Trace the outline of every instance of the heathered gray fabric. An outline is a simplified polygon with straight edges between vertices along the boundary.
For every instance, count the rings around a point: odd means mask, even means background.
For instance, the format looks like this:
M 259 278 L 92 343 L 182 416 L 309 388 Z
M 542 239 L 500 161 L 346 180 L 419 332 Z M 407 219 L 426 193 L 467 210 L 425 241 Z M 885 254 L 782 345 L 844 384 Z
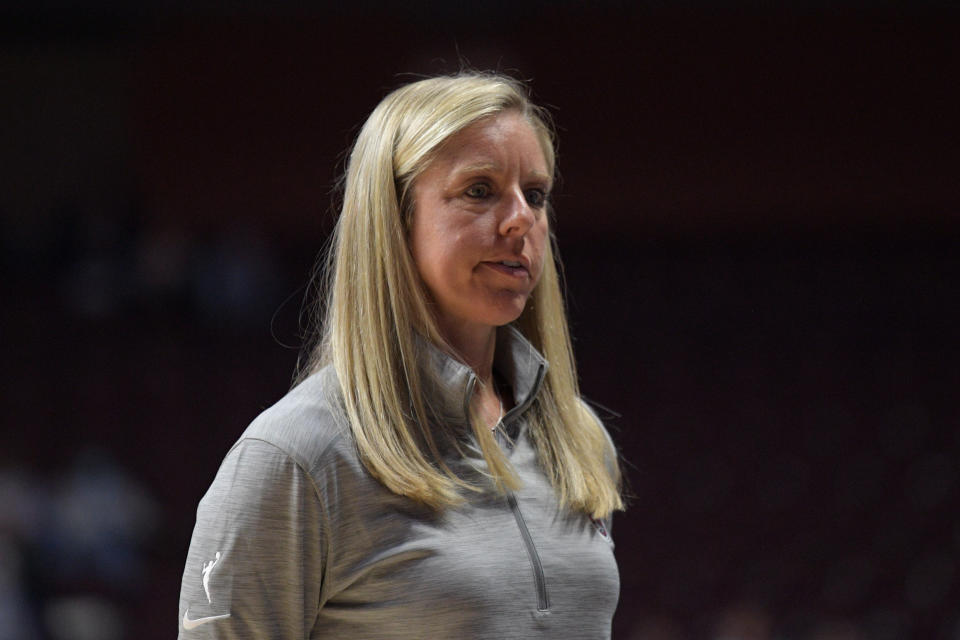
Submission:
M 560 510 L 552 487 L 538 468 L 522 415 L 539 388 L 547 363 L 513 328 L 499 331 L 495 370 L 512 385 L 516 406 L 504 419 L 509 439 L 501 440 L 524 485 L 510 497 L 491 491 L 471 498 L 467 505 L 437 514 L 385 489 L 363 468 L 349 434 L 328 398 L 337 381 L 331 369 L 314 374 L 256 419 L 226 456 L 209 491 L 201 500 L 183 578 L 179 609 L 180 639 L 282 639 L 299 638 L 399 639 L 548 638 L 554 640 L 608 638 L 619 591 L 619 580 L 608 523 L 594 523 L 586 515 Z M 427 365 L 442 378 L 439 400 L 450 419 L 465 424 L 464 408 L 474 383 L 473 372 L 434 349 Z M 482 466 L 482 457 L 450 461 L 459 471 Z

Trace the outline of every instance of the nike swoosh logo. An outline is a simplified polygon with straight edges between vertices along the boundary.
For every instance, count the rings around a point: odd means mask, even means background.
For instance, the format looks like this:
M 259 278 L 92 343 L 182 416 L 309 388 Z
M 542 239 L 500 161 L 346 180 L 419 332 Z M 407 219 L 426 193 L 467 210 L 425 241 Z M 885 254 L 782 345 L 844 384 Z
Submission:
M 191 630 L 209 622 L 221 619 L 229 618 L 231 615 L 230 613 L 218 615 L 203 617 L 191 620 L 188 616 L 189 612 L 189 608 L 184 614 L 182 622 L 183 628 L 186 630 Z

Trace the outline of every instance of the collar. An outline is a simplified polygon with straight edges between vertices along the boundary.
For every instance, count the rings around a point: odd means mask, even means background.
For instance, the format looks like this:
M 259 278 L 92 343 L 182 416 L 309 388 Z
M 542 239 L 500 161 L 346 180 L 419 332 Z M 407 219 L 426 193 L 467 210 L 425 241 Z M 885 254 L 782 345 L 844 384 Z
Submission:
M 542 385 L 548 364 L 543 357 L 515 327 L 508 325 L 497 329 L 493 369 L 513 393 L 514 407 L 503 417 L 503 423 L 511 437 L 515 436 L 519 416 L 532 404 Z M 463 426 L 469 424 L 469 404 L 478 378 L 471 368 L 443 351 L 425 338 L 419 337 L 425 384 L 427 388 L 429 410 L 446 424 Z

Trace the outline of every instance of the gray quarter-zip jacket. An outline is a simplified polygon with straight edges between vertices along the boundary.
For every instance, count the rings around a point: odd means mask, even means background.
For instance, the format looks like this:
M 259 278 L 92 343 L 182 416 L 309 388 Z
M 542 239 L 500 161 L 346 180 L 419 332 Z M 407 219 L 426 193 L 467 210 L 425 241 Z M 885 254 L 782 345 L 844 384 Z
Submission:
M 554 640 L 608 638 L 620 588 L 609 524 L 561 508 L 527 438 L 524 414 L 539 391 L 547 363 L 514 328 L 499 330 L 494 369 L 512 388 L 516 405 L 503 419 L 508 437 L 500 439 L 523 484 L 521 489 L 503 496 L 492 489 L 469 499 L 465 505 L 438 513 L 387 490 L 366 471 L 336 407 L 337 379 L 329 368 L 312 375 L 254 421 L 228 453 L 200 505 L 183 577 L 179 608 L 179 639 L 431 639 L 541 638 Z M 438 400 L 449 419 L 466 425 L 466 408 L 476 380 L 470 368 L 432 348 L 423 363 L 436 375 Z M 450 461 L 457 468 L 483 468 L 479 453 L 476 459 Z

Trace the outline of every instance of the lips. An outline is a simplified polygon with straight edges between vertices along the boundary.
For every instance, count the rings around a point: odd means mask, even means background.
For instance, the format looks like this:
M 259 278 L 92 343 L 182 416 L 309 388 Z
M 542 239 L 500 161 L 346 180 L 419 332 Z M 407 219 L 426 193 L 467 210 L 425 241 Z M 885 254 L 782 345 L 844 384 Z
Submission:
M 519 260 L 511 259 L 492 261 L 484 261 L 482 264 L 495 271 L 502 274 L 513 278 L 526 279 L 530 277 L 528 261 L 521 257 Z

